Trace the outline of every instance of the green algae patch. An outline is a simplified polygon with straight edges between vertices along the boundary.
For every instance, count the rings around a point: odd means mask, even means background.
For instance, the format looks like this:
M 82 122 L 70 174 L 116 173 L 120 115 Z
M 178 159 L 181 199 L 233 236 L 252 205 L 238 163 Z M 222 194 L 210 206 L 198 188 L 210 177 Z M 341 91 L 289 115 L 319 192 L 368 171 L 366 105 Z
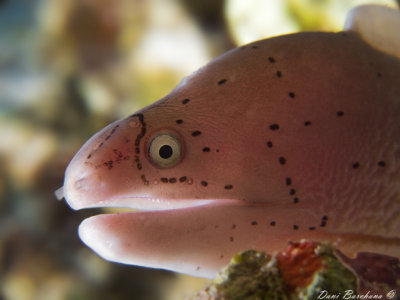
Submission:
M 241 299 L 245 300 L 262 299 L 280 299 L 285 300 L 290 299 L 285 290 L 283 279 L 278 269 L 276 260 L 262 252 L 258 252 L 254 250 L 248 250 L 235 255 L 228 266 L 224 268 L 220 274 L 211 285 L 199 293 L 195 299 L 226 299 L 237 300 Z

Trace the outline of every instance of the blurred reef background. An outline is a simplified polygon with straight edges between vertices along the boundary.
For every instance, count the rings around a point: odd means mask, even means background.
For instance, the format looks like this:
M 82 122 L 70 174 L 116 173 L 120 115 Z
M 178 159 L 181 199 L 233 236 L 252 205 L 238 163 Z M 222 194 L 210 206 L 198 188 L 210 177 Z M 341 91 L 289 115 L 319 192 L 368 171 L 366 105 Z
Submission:
M 77 235 L 77 226 L 89 213 L 84 211 L 73 212 L 65 202 L 55 200 L 54 191 L 62 185 L 64 170 L 74 154 L 90 136 L 112 121 L 126 116 L 166 95 L 182 79 L 213 58 L 231 48 L 258 39 L 291 32 L 310 30 L 338 31 L 342 27 L 347 11 L 356 5 L 372 2 L 395 6 L 397 1 L 324 0 L 64 0 L 0 0 L 0 300 L 63 300 L 110 299 L 159 300 L 180 299 L 188 291 L 200 288 L 205 281 L 160 270 L 152 270 L 106 262 L 81 243 Z

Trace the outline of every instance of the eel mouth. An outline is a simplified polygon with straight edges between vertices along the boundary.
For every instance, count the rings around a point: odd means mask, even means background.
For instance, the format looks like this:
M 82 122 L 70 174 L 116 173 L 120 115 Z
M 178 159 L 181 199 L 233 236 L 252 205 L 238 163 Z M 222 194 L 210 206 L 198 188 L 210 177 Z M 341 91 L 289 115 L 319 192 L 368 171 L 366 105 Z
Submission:
M 76 205 L 72 208 L 76 209 L 97 208 L 110 208 L 115 209 L 116 212 L 119 209 L 137 211 L 149 211 L 172 210 L 177 210 L 187 208 L 192 208 L 200 206 L 215 204 L 220 203 L 237 202 L 233 200 L 224 200 L 220 201 L 208 199 L 170 199 L 155 197 L 144 195 L 135 195 L 133 196 L 119 196 L 113 197 L 109 199 L 97 201 L 93 201 L 91 205 L 87 205 L 80 207 Z
M 171 210 L 175 210 L 187 208 L 192 208 L 200 206 L 210 205 L 229 204 L 236 205 L 243 202 L 238 200 L 232 199 L 173 199 L 158 197 L 154 197 L 150 195 L 124 195 L 114 196 L 107 199 L 84 201 L 76 201 L 76 199 L 70 199 L 66 197 L 62 186 L 54 192 L 58 200 L 64 199 L 71 208 L 75 210 L 98 208 L 107 208 L 117 212 L 120 210 L 125 212 L 128 211 L 150 211 Z

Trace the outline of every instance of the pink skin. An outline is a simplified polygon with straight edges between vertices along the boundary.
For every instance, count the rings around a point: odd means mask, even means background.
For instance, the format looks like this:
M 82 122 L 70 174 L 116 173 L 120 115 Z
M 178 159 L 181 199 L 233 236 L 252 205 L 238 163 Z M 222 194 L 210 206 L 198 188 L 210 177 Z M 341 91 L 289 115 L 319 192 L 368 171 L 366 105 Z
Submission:
M 261 41 L 228 52 L 186 79 L 165 98 L 131 116 L 110 125 L 91 138 L 78 153 L 68 167 L 64 187 L 65 198 L 73 209 L 93 207 L 126 207 L 145 211 L 95 216 L 82 222 L 79 231 L 82 240 L 102 256 L 109 260 L 155 268 L 164 268 L 197 276 L 212 277 L 238 251 L 253 248 L 271 253 L 284 247 L 290 241 L 305 238 L 335 243 L 346 254 L 362 251 L 372 251 L 398 256 L 400 252 L 400 159 L 400 84 L 400 62 L 369 47 L 353 33 L 344 34 L 322 33 L 301 33 Z M 181 141 L 181 154 L 178 164 L 168 168 L 161 168 L 149 158 L 150 141 L 161 132 L 169 132 Z

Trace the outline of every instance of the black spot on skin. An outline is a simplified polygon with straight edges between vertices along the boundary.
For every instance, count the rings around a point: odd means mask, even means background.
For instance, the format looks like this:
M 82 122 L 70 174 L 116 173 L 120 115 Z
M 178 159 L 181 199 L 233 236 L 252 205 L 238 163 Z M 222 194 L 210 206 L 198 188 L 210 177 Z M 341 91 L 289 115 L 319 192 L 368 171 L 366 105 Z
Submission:
M 111 137 L 116 131 L 119 127 L 119 125 L 116 125 L 112 130 L 110 134 L 107 136 L 106 137 L 104 141 L 104 142 L 101 143 L 98 148 L 102 147 L 105 141 L 109 140 Z
M 279 128 L 279 124 L 272 124 L 268 127 L 272 130 L 278 130 Z
M 320 219 L 326 221 L 328 220 L 328 217 L 325 215 Z
M 290 94 L 288 94 L 290 98 L 295 98 L 295 93 L 291 92 L 288 93 Z
M 236 224 L 232 224 L 232 229 L 236 229 Z
M 290 189 L 290 190 L 289 194 L 292 195 L 293 195 L 297 192 L 296 191 L 295 189 Z
M 222 80 L 218 81 L 218 85 L 222 85 L 222 84 L 226 83 L 227 79 L 220 79 Z
M 201 181 L 201 185 L 205 187 L 209 186 L 208 185 L 207 181 Z
M 204 152 L 210 152 L 210 148 L 209 147 L 205 147 L 201 150 Z
M 344 112 L 342 111 L 338 111 L 337 113 L 337 117 L 338 116 L 340 117 L 344 115 Z
M 122 158 L 123 156 L 122 152 L 117 149 L 114 149 L 113 151 L 117 156 L 118 158 Z
M 286 180 L 286 185 L 289 186 L 291 185 L 292 181 L 292 179 L 290 178 L 286 178 L 285 182 Z
M 111 160 L 103 163 L 110 171 L 113 167 L 113 161 Z
M 111 134 L 111 135 L 114 134 L 119 127 L 119 125 L 117 125 L 112 129 Z
M 140 122 L 142 126 L 141 131 L 136 138 L 135 142 L 135 146 L 137 147 L 139 146 L 140 142 L 140 141 L 144 136 L 146 132 L 146 123 L 144 122 L 144 118 L 143 114 L 136 114 L 131 117 L 138 117 Z M 141 151 L 139 150 L 139 152 L 135 151 L 138 153 Z M 140 148 L 136 148 L 138 149 Z
M 250 48 L 254 49 L 257 49 L 259 47 L 255 45 Z
M 142 174 L 141 177 L 142 180 L 145 185 L 149 185 L 149 182 L 146 178 L 144 174 Z
M 321 221 L 320 226 L 321 227 L 325 227 L 326 225 L 326 221 Z
M 163 177 L 159 180 L 161 180 L 161 182 L 166 183 L 168 183 L 169 179 L 168 181 L 168 178 Z
M 279 163 L 283 165 L 286 164 L 286 159 L 283 157 L 279 157 Z
M 122 152 L 117 149 L 113 149 L 114 154 L 117 156 L 117 160 L 121 160 L 123 156 Z
M 310 229 L 309 230 L 311 231 L 317 229 L 313 226 L 308 228 Z
M 272 148 L 273 146 L 272 142 L 271 141 L 267 141 L 267 147 Z
M 378 78 L 382 78 L 382 73 L 378 72 L 377 75 Z
M 353 163 L 352 167 L 355 169 L 359 168 L 360 166 L 361 165 L 357 162 Z
M 220 150 L 218 149 L 216 149 L 217 154 Z
M 254 226 L 258 225 L 258 222 L 257 221 L 253 221 L 252 220 L 251 225 Z
M 385 165 L 387 164 L 383 161 L 379 161 L 378 164 L 378 166 L 383 167 L 387 166 Z
M 269 62 L 271 63 L 275 63 L 275 59 L 272 57 L 268 57 Z
M 190 102 L 190 99 L 186 98 L 187 99 L 182 100 L 182 104 L 186 104 Z
M 140 123 L 141 123 L 141 130 L 137 136 L 135 140 L 135 154 L 136 152 L 135 158 L 135 162 L 137 163 L 137 167 L 140 171 L 142 167 L 138 154 L 139 156 L 140 152 L 140 142 L 145 135 L 146 133 L 146 128 L 147 126 L 144 120 L 144 115 L 140 113 L 139 114 L 135 114 L 130 117 L 132 118 L 136 117 L 138 118 Z M 145 185 L 149 185 L 149 181 L 144 177 L 146 176 L 142 175 L 141 178 Z
M 187 179 L 187 177 L 185 176 L 183 176 L 179 178 L 180 183 L 181 182 L 185 182 Z
M 309 126 L 313 123 L 310 121 L 305 121 L 304 124 L 305 126 Z
M 233 242 L 234 241 L 234 237 L 231 236 L 230 238 L 230 242 Z
M 177 120 L 176 121 L 177 124 L 182 124 L 183 122 L 183 120 L 179 119 Z
M 193 131 L 191 135 L 194 137 L 198 136 L 202 133 L 199 131 L 194 131 L 194 133 Z
M 220 259 L 223 259 L 224 257 L 224 255 L 220 255 Z
M 276 224 L 276 222 L 275 221 L 271 221 L 270 224 L 270 226 L 275 226 Z
M 177 179 L 173 177 L 174 178 L 169 178 L 169 183 L 176 183 L 177 181 Z
M 234 187 L 231 185 L 226 185 L 225 184 L 224 189 L 230 190 Z
M 92 156 L 92 154 L 89 154 L 87 157 L 87 159 L 90 159 Z
M 281 71 L 277 71 L 276 74 L 277 77 L 280 78 L 282 77 L 282 75 Z
M 300 229 L 299 228 L 299 226 L 297 225 L 293 225 L 293 229 L 296 230 Z
M 293 199 L 293 203 L 295 204 L 299 202 L 299 199 L 297 197 Z

